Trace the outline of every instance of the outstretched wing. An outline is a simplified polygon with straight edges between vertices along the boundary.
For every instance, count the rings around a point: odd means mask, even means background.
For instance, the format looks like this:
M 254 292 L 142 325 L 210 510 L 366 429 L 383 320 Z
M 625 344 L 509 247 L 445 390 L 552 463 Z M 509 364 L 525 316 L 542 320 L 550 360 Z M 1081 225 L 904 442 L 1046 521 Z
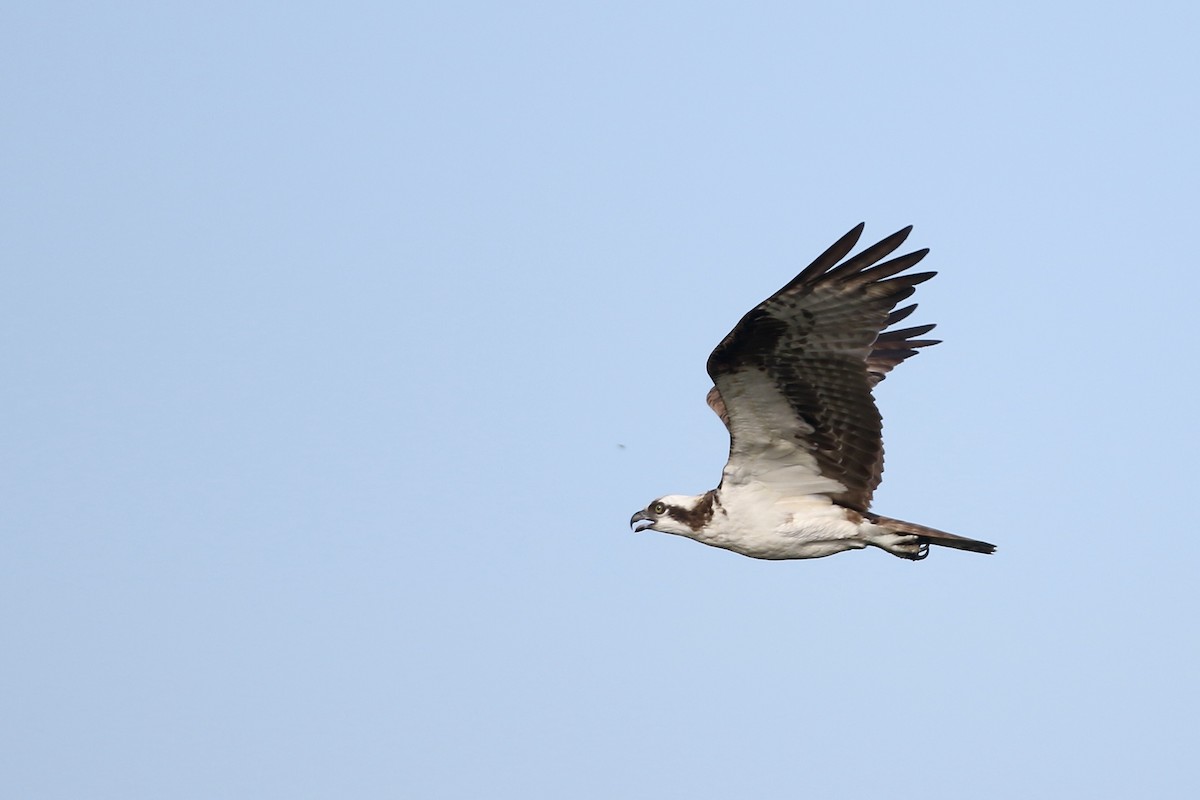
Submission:
M 883 471 L 882 423 L 870 390 L 896 365 L 937 340 L 921 339 L 934 325 L 883 331 L 911 314 L 917 306 L 895 307 L 914 292 L 916 285 L 933 277 L 935 272 L 900 274 L 919 262 L 928 252 L 926 248 L 879 263 L 902 244 L 911 230 L 909 226 L 842 262 L 864 231 L 862 223 L 841 238 L 782 289 L 747 313 L 711 354 L 706 367 L 716 386 L 708 401 L 727 424 L 731 437 L 730 457 L 723 480 L 736 482 L 763 481 L 796 494 L 825 493 L 844 506 L 865 512 Z

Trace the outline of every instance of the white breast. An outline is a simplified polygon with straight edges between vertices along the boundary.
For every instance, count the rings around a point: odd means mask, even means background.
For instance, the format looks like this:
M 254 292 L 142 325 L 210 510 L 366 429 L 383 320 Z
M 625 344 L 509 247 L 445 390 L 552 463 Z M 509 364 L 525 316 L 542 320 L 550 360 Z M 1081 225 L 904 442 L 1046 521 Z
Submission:
M 724 485 L 718 495 L 719 512 L 694 537 L 699 541 L 756 558 L 773 559 L 814 558 L 865 545 L 859 536 L 859 524 L 848 519 L 846 510 L 836 505 L 823 494 L 797 495 L 780 493 L 773 484 L 753 481 L 747 484 Z

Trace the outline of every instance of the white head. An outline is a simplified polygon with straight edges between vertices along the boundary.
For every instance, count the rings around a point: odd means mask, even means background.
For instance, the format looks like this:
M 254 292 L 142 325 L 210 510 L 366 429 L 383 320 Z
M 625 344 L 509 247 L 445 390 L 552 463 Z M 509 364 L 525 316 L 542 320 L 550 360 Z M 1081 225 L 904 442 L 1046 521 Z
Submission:
M 634 514 L 629 522 L 636 532 L 648 529 L 695 539 L 697 531 L 705 526 L 712 517 L 715 491 L 710 491 L 703 495 L 695 496 L 670 495 L 659 498 L 651 503 L 644 509 Z

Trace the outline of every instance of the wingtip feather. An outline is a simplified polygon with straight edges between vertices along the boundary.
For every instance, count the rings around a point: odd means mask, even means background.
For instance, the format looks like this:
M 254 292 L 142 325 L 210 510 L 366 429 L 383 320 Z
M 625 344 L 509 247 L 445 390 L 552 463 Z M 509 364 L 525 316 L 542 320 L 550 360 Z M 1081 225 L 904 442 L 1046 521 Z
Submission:
M 787 290 L 823 274 L 835 265 L 855 247 L 865 228 L 865 222 L 860 222 L 830 246 L 809 265 L 781 291 Z

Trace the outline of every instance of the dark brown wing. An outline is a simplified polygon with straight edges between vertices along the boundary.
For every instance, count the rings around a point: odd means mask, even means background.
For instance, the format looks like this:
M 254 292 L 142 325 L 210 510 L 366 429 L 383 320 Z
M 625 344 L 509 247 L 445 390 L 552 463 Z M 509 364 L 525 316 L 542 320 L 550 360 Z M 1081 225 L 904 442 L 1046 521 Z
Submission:
M 928 254 L 922 249 L 878 264 L 905 241 L 911 225 L 842 262 L 857 242 L 864 227 L 861 223 L 839 240 L 782 289 L 746 314 L 710 355 L 707 368 L 717 388 L 732 439 L 725 479 L 762 480 L 756 469 L 802 479 L 797 485 L 811 486 L 810 477 L 837 483 L 829 493 L 836 502 L 864 512 L 881 477 L 883 464 L 882 423 L 870 390 L 903 360 L 937 341 L 917 338 L 932 330 L 932 325 L 880 333 L 886 327 L 907 317 L 916 306 L 894 310 L 935 272 L 900 275 Z
M 920 336 L 928 332 L 937 326 L 930 324 L 917 327 L 888 331 L 879 335 L 866 362 L 871 386 L 877 385 L 899 363 L 917 353 L 917 348 L 938 344 L 942 340 L 930 339 L 914 339 L 909 337 Z M 729 429 L 729 419 L 723 400 L 717 387 L 713 385 L 706 396 L 706 402 Z M 888 325 L 906 317 L 918 306 L 914 304 L 894 312 L 889 316 Z

